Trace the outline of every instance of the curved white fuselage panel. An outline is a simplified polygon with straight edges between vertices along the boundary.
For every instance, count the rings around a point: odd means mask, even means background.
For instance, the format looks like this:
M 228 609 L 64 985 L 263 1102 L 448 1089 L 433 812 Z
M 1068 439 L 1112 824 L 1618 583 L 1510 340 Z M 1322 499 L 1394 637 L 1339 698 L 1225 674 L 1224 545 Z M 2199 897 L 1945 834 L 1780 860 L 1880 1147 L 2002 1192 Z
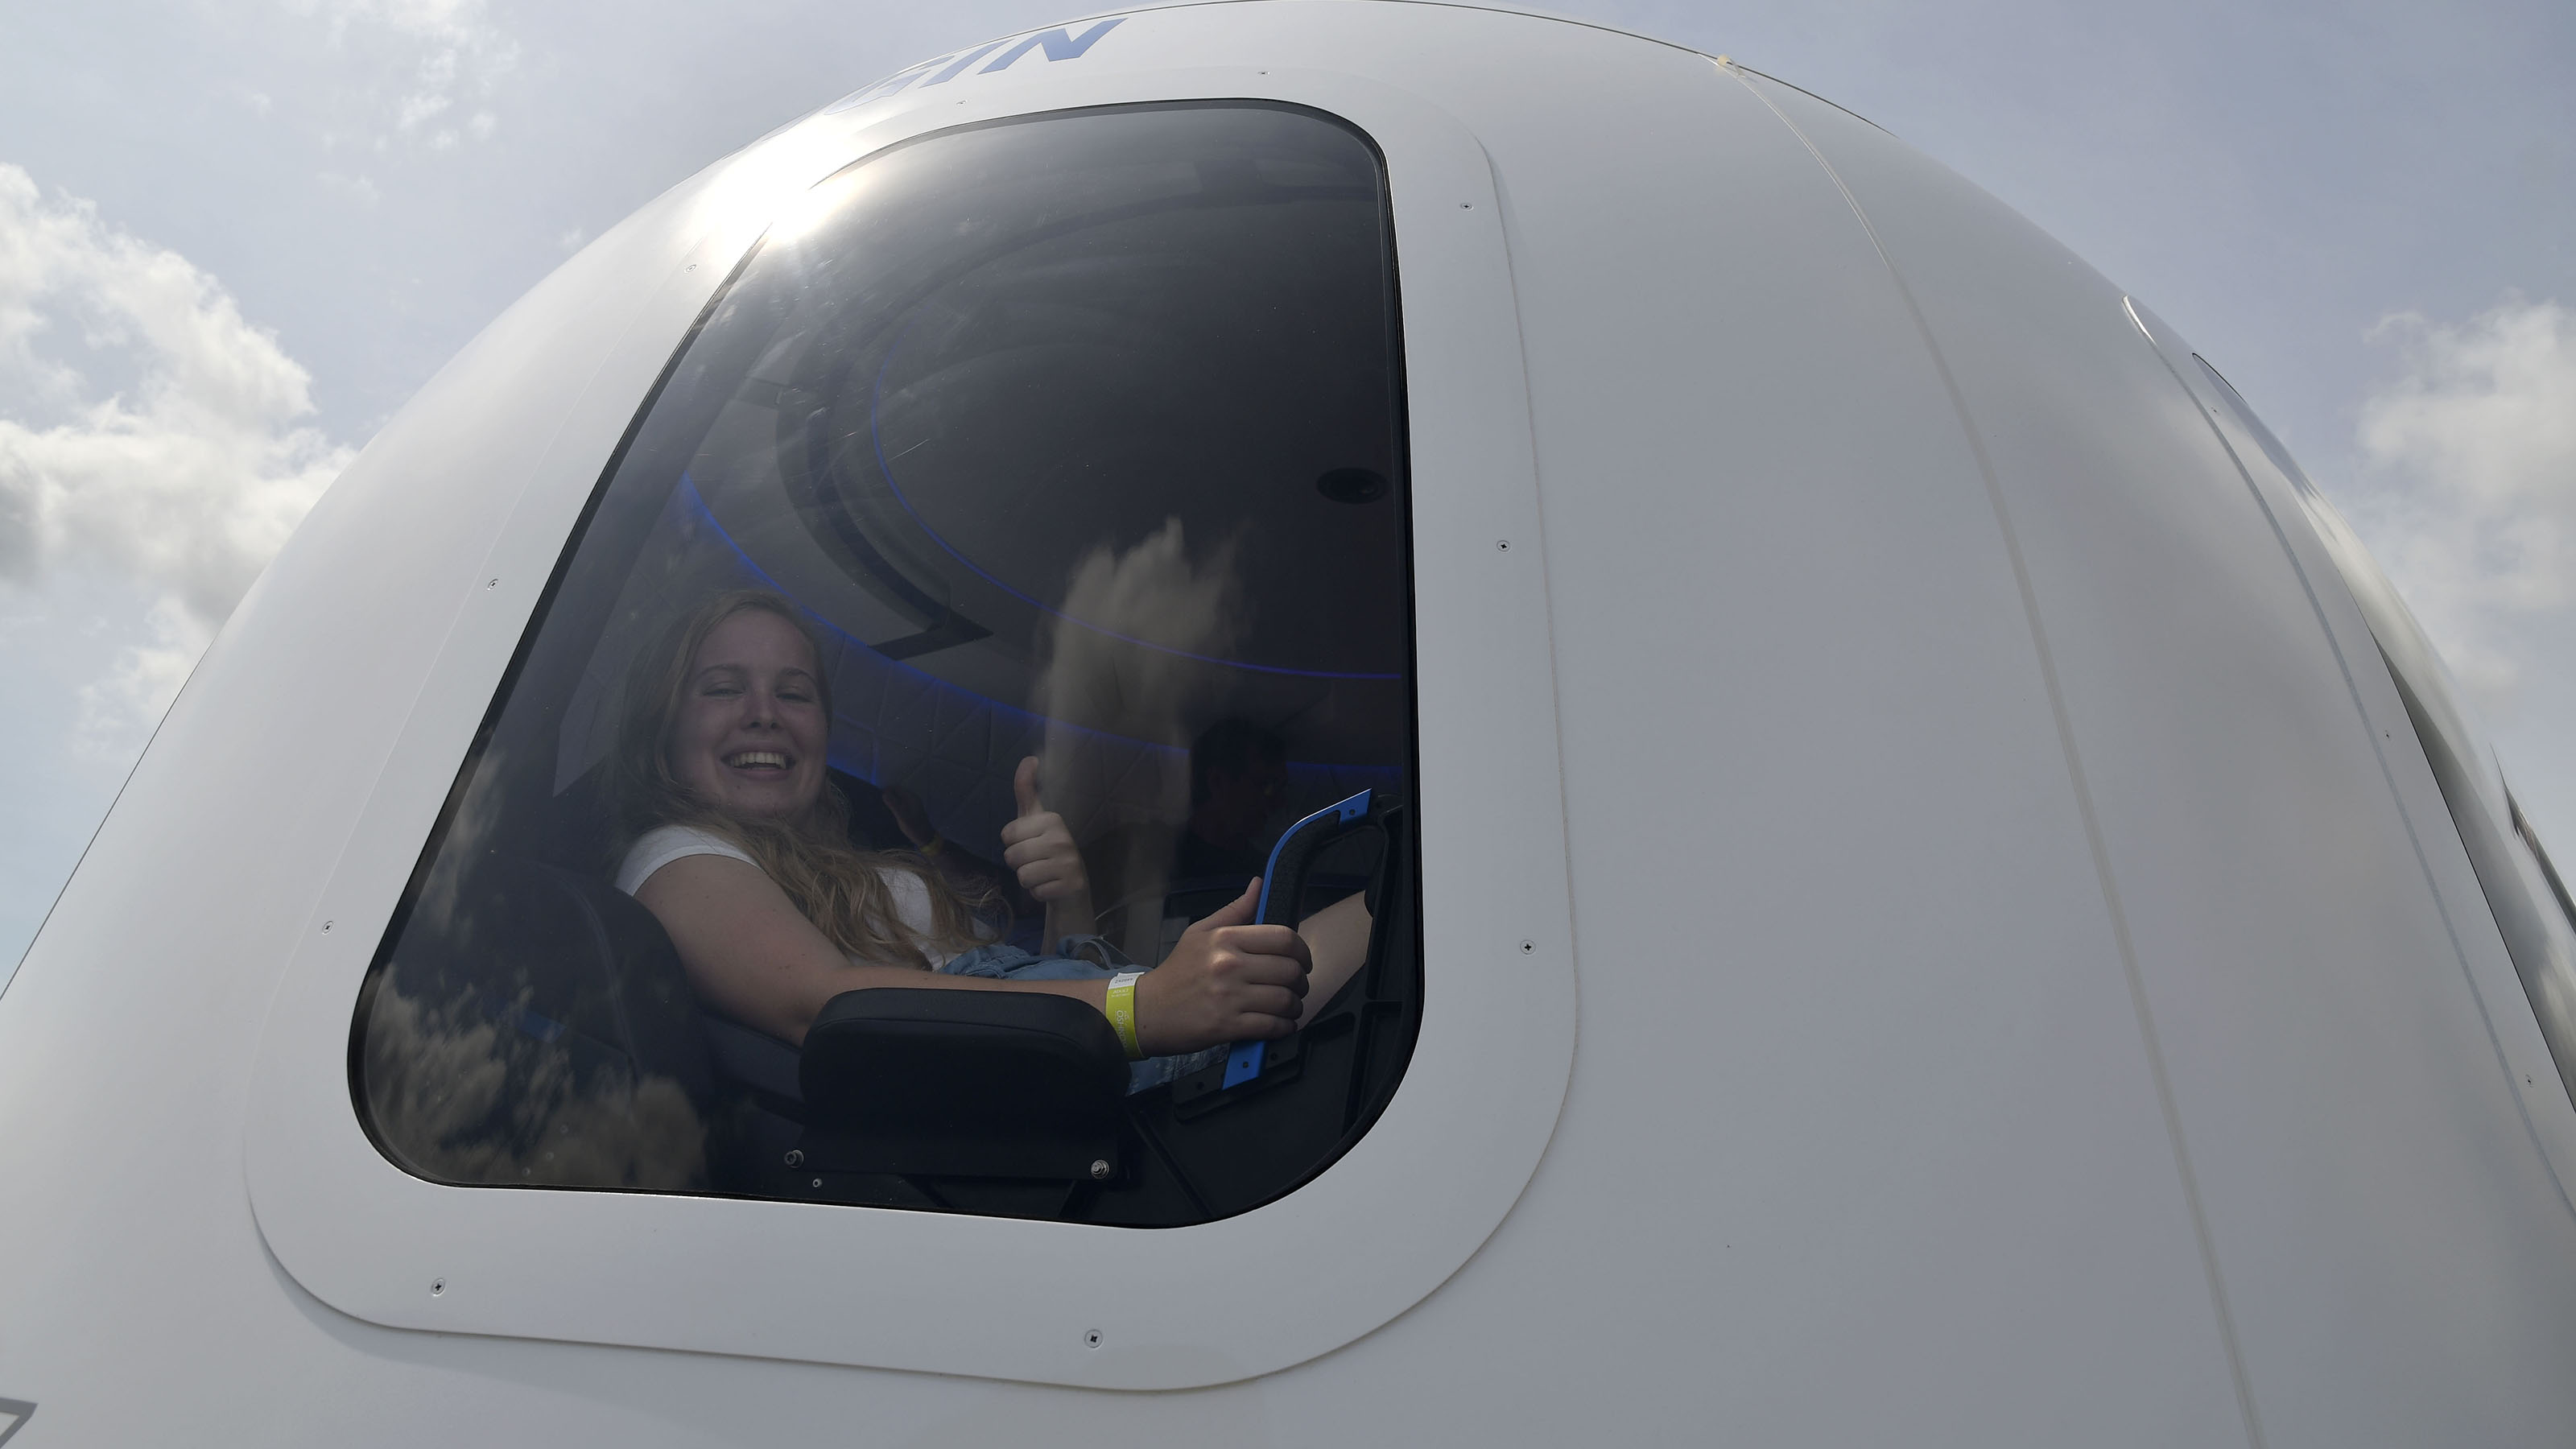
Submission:
M 206 655 L 0 1004 L 0 1395 L 38 1405 L 24 1442 L 714 1442 L 811 1434 L 870 1442 L 1635 1441 L 2380 1444 L 2559 1442 L 2576 1419 L 2575 1115 L 2373 636 L 2299 505 L 2151 317 L 1996 201 L 1852 115 L 1693 53 L 1568 23 L 1434 6 L 1274 3 L 1134 12 L 1068 59 L 997 47 L 808 118 L 677 187 L 567 263 L 429 384 L 327 494 Z M 1382 1123 L 1311 1185 L 1244 1216 L 1158 1233 L 814 1205 L 437 1186 L 375 1156 L 351 1106 L 347 1068 L 356 987 L 601 473 L 702 309 L 771 221 L 813 182 L 893 140 L 1025 112 L 1182 97 L 1278 99 L 1357 123 L 1385 152 L 1404 302 L 1414 480 L 1426 983 L 1422 1045 Z

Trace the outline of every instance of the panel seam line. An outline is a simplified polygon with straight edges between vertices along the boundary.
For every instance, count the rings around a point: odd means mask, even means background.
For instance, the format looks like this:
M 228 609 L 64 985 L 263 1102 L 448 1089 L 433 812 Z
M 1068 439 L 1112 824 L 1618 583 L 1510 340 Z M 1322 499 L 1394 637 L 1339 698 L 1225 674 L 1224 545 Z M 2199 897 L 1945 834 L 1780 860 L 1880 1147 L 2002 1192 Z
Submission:
M 1974 459 L 2003 542 L 2033 645 L 2101 895 L 2104 901 L 2203 1268 L 2207 1288 L 2251 1449 L 2264 1449 L 2264 1441 L 2199 1186 L 2192 1167 L 2176 1101 L 2102 831 L 2025 558 L 1982 435 L 1916 297 L 1857 198 L 1811 138 L 1767 96 L 1740 75 L 1730 75 L 1792 133 L 1831 182 L 1859 224 L 1892 281 L 1939 378 Z

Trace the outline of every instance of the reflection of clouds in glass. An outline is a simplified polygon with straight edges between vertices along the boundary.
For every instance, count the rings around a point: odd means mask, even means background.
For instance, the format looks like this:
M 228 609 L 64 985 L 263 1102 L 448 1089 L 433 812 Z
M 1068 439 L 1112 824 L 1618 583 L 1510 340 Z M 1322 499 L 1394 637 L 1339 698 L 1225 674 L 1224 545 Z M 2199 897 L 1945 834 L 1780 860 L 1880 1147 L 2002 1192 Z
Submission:
M 577 1069 L 570 1037 L 547 1042 L 496 1022 L 466 995 L 443 1007 L 407 996 L 388 977 L 375 994 L 366 1033 L 362 1071 L 370 1117 L 381 1140 L 424 1176 L 465 1183 L 685 1190 L 706 1183 L 706 1124 L 678 1083 L 664 1076 L 635 1077 L 614 1068 Z
M 1096 545 L 1073 570 L 1060 613 L 1047 624 L 1037 703 L 1048 718 L 1041 770 L 1046 800 L 1082 842 L 1094 874 L 1095 904 L 1110 909 L 1099 925 L 1132 954 L 1148 960 L 1159 958 L 1160 909 L 1132 913 L 1123 907 L 1162 899 L 1174 824 L 1188 810 L 1186 756 L 1175 750 L 1136 750 L 1135 740 L 1184 747 L 1190 727 L 1227 684 L 1221 667 L 1190 659 L 1185 654 L 1221 656 L 1239 640 L 1243 612 L 1235 544 L 1230 539 L 1194 567 L 1177 517 L 1127 551 Z M 1116 634 L 1162 646 L 1145 649 Z
M 445 842 L 433 860 L 414 907 L 415 919 L 448 923 L 451 929 L 463 930 L 472 924 L 462 880 L 469 867 L 489 855 L 501 807 L 501 782 L 511 777 L 507 751 L 497 746 L 489 750 L 474 775 L 448 829 Z
M 1060 611 L 1093 627 L 1050 618 L 1044 641 L 1046 661 L 1037 696 L 1048 722 L 1043 768 L 1049 805 L 1064 815 L 1078 837 L 1088 833 L 1104 803 L 1120 793 L 1114 774 L 1137 767 L 1131 752 L 1103 750 L 1091 731 L 1177 746 L 1187 744 L 1186 721 L 1220 682 L 1215 667 L 1170 651 L 1221 656 L 1241 635 L 1241 592 L 1233 540 L 1219 546 L 1194 566 L 1179 518 L 1167 518 L 1162 527 L 1123 553 L 1106 544 L 1094 547 L 1073 570 Z M 1177 813 L 1186 800 L 1165 800 L 1166 813 Z M 1161 648 L 1142 648 L 1115 635 L 1145 640 Z
M 707 1127 L 683 1086 L 667 1076 L 640 1075 L 617 1041 L 636 1002 L 621 1007 L 588 957 L 576 907 L 540 865 L 496 854 L 509 761 L 495 748 L 475 771 L 416 899 L 395 959 L 384 967 L 367 1020 L 361 1077 L 375 1131 L 391 1150 L 424 1175 L 468 1183 L 673 1188 L 704 1186 Z

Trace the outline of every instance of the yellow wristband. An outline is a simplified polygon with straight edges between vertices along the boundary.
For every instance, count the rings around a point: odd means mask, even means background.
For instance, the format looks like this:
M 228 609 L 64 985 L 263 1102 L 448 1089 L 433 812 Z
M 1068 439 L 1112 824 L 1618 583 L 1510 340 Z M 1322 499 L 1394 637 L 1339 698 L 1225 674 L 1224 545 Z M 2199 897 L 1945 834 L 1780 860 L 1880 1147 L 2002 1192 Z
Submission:
M 918 853 L 926 857 L 935 857 L 943 850 L 947 843 L 943 836 L 935 834 L 932 841 L 917 848 Z
M 1136 1021 L 1135 988 L 1144 973 L 1130 970 L 1114 975 L 1108 984 L 1105 1002 L 1105 1012 L 1129 1059 L 1138 1061 L 1145 1055 L 1139 1044 Z

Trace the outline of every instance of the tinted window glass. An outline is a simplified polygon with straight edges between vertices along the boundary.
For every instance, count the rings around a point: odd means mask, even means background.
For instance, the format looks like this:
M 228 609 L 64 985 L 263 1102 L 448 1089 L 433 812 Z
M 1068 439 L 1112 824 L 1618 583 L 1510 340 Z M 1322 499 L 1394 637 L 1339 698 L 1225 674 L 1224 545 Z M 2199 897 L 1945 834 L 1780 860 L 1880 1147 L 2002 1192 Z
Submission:
M 859 163 L 816 188 L 725 287 L 645 408 L 559 570 L 369 976 L 352 1039 L 353 1092 L 381 1149 L 413 1172 L 448 1182 L 677 1190 L 1158 1225 L 1253 1207 L 1322 1168 L 1369 1126 L 1410 1054 L 1419 996 L 1408 800 L 1414 750 L 1406 496 L 1393 258 L 1375 150 L 1341 123 L 1283 106 L 1215 104 L 1079 112 L 938 134 Z
M 2509 817 L 2515 833 L 2530 853 L 2560 910 L 2561 915 L 2572 929 L 2576 929 L 2576 898 L 2571 898 L 2568 888 L 2518 803 L 2508 794 Z

